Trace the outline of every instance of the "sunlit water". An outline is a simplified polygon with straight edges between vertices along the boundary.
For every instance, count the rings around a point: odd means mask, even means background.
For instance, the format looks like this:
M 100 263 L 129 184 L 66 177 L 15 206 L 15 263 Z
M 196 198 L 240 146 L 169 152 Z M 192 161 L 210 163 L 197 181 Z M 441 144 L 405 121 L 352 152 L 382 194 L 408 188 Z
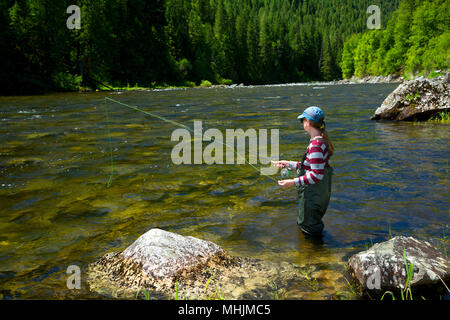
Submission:
M 0 97 L 0 299 L 102 298 L 87 291 L 83 274 L 89 264 L 107 252 L 122 250 L 150 228 L 158 228 L 215 242 L 234 254 L 304 265 L 315 264 L 321 271 L 316 274 L 322 291 L 305 298 L 327 298 L 339 296 L 346 284 L 342 277 L 347 257 L 373 242 L 379 242 L 396 235 L 406 235 L 428 240 L 441 249 L 445 245 L 444 238 L 449 220 L 448 164 L 449 156 L 449 125 L 444 123 L 376 122 L 368 120 L 374 111 L 396 86 L 392 84 L 352 85 L 322 85 L 195 89 L 128 93 L 71 93 L 24 97 Z M 313 242 L 305 238 L 296 225 L 296 189 L 283 189 L 248 165 L 174 165 L 171 160 L 173 125 L 109 102 L 114 166 L 114 175 L 111 187 L 107 188 L 111 167 L 104 104 L 105 95 L 192 127 L 194 120 L 203 120 L 203 130 L 216 127 L 225 135 L 226 129 L 280 129 L 280 159 L 299 160 L 310 140 L 295 117 L 306 107 L 313 104 L 324 108 L 329 133 L 337 151 L 331 162 L 334 170 L 332 199 L 324 219 L 325 231 L 322 242 Z M 69 290 L 66 286 L 68 265 L 79 265 L 82 271 L 82 290 Z M 295 289 L 287 285 L 286 290 L 293 292 L 288 298 L 295 298 Z

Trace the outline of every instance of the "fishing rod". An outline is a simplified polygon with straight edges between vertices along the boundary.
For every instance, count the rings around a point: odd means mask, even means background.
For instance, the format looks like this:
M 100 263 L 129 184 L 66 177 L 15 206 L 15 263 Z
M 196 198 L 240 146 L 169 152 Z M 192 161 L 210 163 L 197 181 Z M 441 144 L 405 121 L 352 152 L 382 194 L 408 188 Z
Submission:
M 113 151 L 110 130 L 110 123 L 109 118 L 108 105 L 107 100 L 112 102 L 128 108 L 145 114 L 152 117 L 182 128 L 194 133 L 193 129 L 189 127 L 175 121 L 166 118 L 156 114 L 143 110 L 137 106 L 133 106 L 105 96 L 104 102 L 106 118 L 107 126 L 107 130 L 110 149 L 110 153 L 111 171 L 107 186 L 110 187 L 112 183 L 114 171 Z M 243 158 L 245 163 L 249 165 L 254 169 L 259 172 L 261 171 L 255 166 L 247 161 L 245 157 L 238 153 L 236 149 L 228 144 L 221 141 L 217 141 L 224 146 L 231 148 L 235 154 Z M 277 182 L 278 180 L 268 175 L 263 175 L 265 176 L 273 181 Z M 264 157 L 263 158 L 269 159 L 271 158 Z M 273 162 L 270 163 L 273 165 Z

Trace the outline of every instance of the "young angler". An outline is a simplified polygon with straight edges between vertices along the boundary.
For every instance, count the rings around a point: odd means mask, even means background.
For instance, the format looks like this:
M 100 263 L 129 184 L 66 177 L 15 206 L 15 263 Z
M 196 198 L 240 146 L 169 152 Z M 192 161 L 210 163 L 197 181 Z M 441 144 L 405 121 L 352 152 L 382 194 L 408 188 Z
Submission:
M 293 179 L 280 180 L 278 183 L 282 188 L 286 188 L 296 185 L 298 192 L 298 212 L 297 223 L 302 231 L 309 235 L 320 235 L 324 227 L 322 218 L 326 211 L 328 206 L 331 194 L 331 186 L 333 170 L 329 163 L 329 159 L 333 154 L 334 148 L 325 130 L 324 113 L 320 108 L 313 106 L 306 109 L 298 118 L 302 122 L 304 130 L 311 136 L 310 143 L 304 156 L 301 162 L 281 160 L 274 163 L 280 168 L 288 168 L 297 172 L 297 177 Z

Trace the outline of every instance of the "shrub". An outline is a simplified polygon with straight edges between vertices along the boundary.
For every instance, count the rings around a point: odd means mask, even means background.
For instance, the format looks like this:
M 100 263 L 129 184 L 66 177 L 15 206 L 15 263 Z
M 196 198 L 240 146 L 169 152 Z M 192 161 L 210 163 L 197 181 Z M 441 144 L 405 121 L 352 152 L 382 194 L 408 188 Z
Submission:
M 211 87 L 212 85 L 210 81 L 206 80 L 202 80 L 200 86 L 201 87 Z

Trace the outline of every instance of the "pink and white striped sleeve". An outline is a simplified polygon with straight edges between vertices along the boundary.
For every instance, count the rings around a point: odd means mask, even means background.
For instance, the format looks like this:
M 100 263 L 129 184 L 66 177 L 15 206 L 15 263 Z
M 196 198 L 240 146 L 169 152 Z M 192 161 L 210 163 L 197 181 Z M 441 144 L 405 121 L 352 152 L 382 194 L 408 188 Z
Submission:
M 298 186 L 310 185 L 317 183 L 323 179 L 327 156 L 328 156 L 328 152 L 325 144 L 316 141 L 315 139 L 310 145 L 307 152 L 307 156 L 305 160 L 305 175 L 298 178 L 294 179 L 294 183 Z

